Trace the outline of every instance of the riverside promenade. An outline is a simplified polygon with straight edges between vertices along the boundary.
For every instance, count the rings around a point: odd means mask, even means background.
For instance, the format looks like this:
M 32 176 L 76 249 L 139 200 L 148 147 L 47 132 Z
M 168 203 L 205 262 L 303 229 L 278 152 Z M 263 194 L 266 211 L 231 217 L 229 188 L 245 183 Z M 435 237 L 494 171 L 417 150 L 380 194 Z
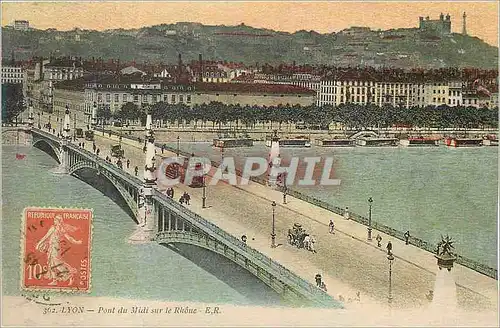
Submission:
M 393 307 L 410 308 L 429 305 L 426 294 L 434 288 L 435 276 L 437 269 L 436 260 L 432 254 L 374 230 L 373 237 L 379 233 L 383 237 L 382 248 L 377 248 L 375 240 L 371 242 L 366 241 L 366 227 L 303 201 L 287 196 L 287 204 L 282 204 L 282 193 L 252 182 L 245 186 L 233 186 L 223 183 L 207 187 L 207 208 L 203 209 L 201 205 L 202 188 L 192 188 L 182 185 L 175 187 L 175 195 L 177 199 L 184 190 L 192 195 L 191 204 L 188 208 L 237 237 L 246 234 L 249 245 L 277 261 L 305 279 L 314 283 L 315 273 L 321 273 L 328 288 L 328 293 L 337 298 L 341 295 L 346 301 L 346 307 L 371 306 L 375 311 L 386 307 L 389 288 L 388 270 L 389 264 L 386 257 L 385 246 L 388 240 L 392 241 L 394 254 L 396 258 L 393 264 L 392 281 Z M 453 270 L 457 284 L 458 303 L 461 307 L 472 310 L 497 308 L 497 281 L 467 268 L 456 264 Z M 287 230 L 296 222 L 301 223 L 305 229 L 315 237 L 317 253 L 313 253 L 287 245 Z M 128 158 L 131 162 L 128 171 L 133 174 L 134 167 L 138 166 L 140 175 L 144 166 L 142 143 L 123 138 L 122 144 L 125 150 L 124 165 Z M 118 137 L 96 132 L 96 143 L 100 149 L 103 158 L 110 154 L 110 145 L 118 143 Z M 271 239 L 272 201 L 276 201 L 276 242 L 281 245 L 277 248 L 271 248 Z M 336 235 L 328 234 L 328 222 L 332 217 L 336 224 Z M 360 301 L 354 301 L 357 292 L 360 292 Z M 91 149 L 92 143 L 86 142 L 85 149 Z M 158 163 L 161 156 L 161 150 L 157 149 Z M 163 156 L 175 155 L 166 151 Z
M 188 208 L 237 237 L 245 234 L 248 238 L 247 243 L 251 246 L 284 265 L 307 280 L 313 282 L 315 273 L 321 273 L 328 288 L 328 293 L 337 298 L 341 295 L 346 301 L 346 307 L 364 304 L 382 308 L 386 306 L 389 289 L 388 271 L 389 267 L 385 249 L 386 242 L 391 240 L 395 257 L 392 269 L 392 290 L 394 307 L 409 308 L 428 305 L 427 293 L 434 288 L 437 265 L 433 254 L 413 246 L 374 230 L 373 236 L 380 234 L 383 239 L 381 248 L 377 247 L 375 240 L 368 243 L 366 227 L 351 220 L 347 220 L 331 212 L 287 195 L 287 204 L 282 204 L 282 193 L 253 182 L 245 186 L 233 186 L 223 182 L 211 187 L 207 180 L 207 208 L 203 209 L 201 205 L 202 188 L 191 188 L 180 184 L 174 188 L 176 200 L 185 190 L 192 195 L 191 204 Z M 462 307 L 471 309 L 496 308 L 498 303 L 497 296 L 497 281 L 460 265 L 456 264 L 453 269 L 457 285 L 458 302 Z M 287 245 L 287 231 L 295 222 L 299 223 L 316 238 L 317 253 L 313 253 Z M 144 166 L 142 145 L 135 141 L 123 138 L 122 142 L 125 152 L 124 165 L 128 158 L 131 162 L 128 171 L 133 174 L 134 167 L 138 166 L 140 175 Z M 101 149 L 101 157 L 109 155 L 110 145 L 118 143 L 118 137 L 96 132 L 96 143 Z M 281 245 L 274 249 L 270 247 L 271 239 L 272 201 L 276 201 L 276 242 Z M 328 223 L 331 218 L 336 222 L 336 231 L 334 235 L 328 233 Z M 162 156 L 161 150 L 157 149 L 158 164 Z M 163 157 L 176 155 L 165 151 Z M 355 301 L 357 292 L 360 292 L 360 301 Z M 87 142 L 85 148 L 90 149 L 91 143 Z

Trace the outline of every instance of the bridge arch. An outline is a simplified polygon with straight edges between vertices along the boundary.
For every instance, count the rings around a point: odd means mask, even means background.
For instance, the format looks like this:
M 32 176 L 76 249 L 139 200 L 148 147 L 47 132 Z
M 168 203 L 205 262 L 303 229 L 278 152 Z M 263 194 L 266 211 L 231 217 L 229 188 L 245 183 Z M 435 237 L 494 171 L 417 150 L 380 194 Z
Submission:
M 135 197 L 131 195 L 129 191 L 111 174 L 109 174 L 107 170 L 100 170 L 98 166 L 95 162 L 85 161 L 85 160 L 74 163 L 69 169 L 68 173 L 80 179 L 85 181 L 85 178 L 79 175 L 78 172 L 85 169 L 90 170 L 96 171 L 98 175 L 104 177 L 107 181 L 111 183 L 113 187 L 117 190 L 122 200 L 126 203 L 127 207 L 126 209 L 128 213 L 135 222 L 138 223 L 138 217 L 137 202 Z M 108 194 L 107 196 L 113 199 Z
M 371 137 L 376 138 L 380 136 L 374 131 L 368 130 L 364 130 L 355 133 L 348 138 L 353 139 L 357 139 L 363 137 Z
M 210 251 L 220 255 L 236 264 L 250 273 L 276 292 L 288 303 L 292 305 L 302 306 L 311 302 L 303 294 L 292 286 L 286 283 L 274 274 L 267 272 L 265 268 L 259 266 L 258 261 L 249 259 L 220 242 L 216 239 L 206 234 L 193 231 L 186 231 L 172 230 L 158 233 L 155 239 L 161 245 L 169 246 L 173 244 L 184 244 L 193 245 Z
M 53 151 L 51 152 L 47 151 L 46 146 L 45 148 L 41 147 L 36 147 L 46 152 L 52 157 L 57 160 L 60 165 L 62 161 L 60 150 L 60 149 L 51 142 L 44 139 L 34 139 L 33 142 L 33 147 L 35 147 L 38 145 L 44 145 L 49 146 L 47 147 Z

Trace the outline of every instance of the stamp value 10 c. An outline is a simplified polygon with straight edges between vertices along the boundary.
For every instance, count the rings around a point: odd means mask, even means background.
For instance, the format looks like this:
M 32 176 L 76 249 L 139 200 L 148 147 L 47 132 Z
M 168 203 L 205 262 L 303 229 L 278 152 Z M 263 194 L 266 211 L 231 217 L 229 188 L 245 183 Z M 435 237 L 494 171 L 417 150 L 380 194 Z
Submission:
M 92 228 L 92 211 L 88 209 L 46 208 L 39 208 L 31 207 L 24 210 L 21 251 L 21 288 L 31 290 L 44 290 L 89 292 L 91 284 L 91 250 Z

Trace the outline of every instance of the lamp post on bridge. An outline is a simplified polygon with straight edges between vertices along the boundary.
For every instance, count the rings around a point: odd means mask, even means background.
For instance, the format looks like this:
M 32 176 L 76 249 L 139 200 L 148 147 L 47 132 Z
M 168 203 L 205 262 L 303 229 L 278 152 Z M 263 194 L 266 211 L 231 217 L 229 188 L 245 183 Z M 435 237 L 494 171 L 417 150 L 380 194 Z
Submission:
M 176 153 L 177 157 L 179 156 L 180 146 L 180 136 L 177 136 L 177 146 Z
M 41 125 L 40 114 L 41 116 L 40 112 L 36 113 L 38 114 L 38 129 L 41 129 Z
M 395 258 L 394 257 L 392 253 L 390 253 L 387 257 L 387 258 L 389 261 L 389 286 L 388 303 L 391 304 L 392 304 L 393 299 L 392 294 L 392 265 Z
M 76 119 L 77 115 L 75 111 L 74 116 L 74 132 L 73 136 L 75 142 L 76 140 Z
M 372 241 L 372 231 L 371 222 L 372 210 L 372 206 L 373 200 L 371 196 L 368 200 L 369 206 L 369 210 L 368 225 L 368 229 L 367 227 L 368 234 L 367 239 L 368 241 Z
M 287 173 L 285 171 L 283 174 L 282 172 L 283 186 L 283 204 L 286 204 L 287 186 L 286 181 L 287 177 Z
M 206 173 L 203 173 L 203 182 L 202 199 L 202 208 L 206 208 Z
M 271 236 L 272 240 L 271 244 L 271 248 L 275 248 L 277 247 L 275 239 L 276 236 L 275 231 L 275 209 L 277 204 L 274 200 L 271 205 L 272 207 L 272 231 Z

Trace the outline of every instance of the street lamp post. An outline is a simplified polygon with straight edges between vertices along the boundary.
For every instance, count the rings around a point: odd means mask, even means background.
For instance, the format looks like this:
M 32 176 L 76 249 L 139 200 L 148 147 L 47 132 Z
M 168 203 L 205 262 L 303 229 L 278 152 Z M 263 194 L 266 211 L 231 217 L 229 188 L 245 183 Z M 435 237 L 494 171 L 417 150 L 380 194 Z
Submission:
M 202 208 L 206 208 L 206 175 L 204 172 L 203 177 L 203 182 L 202 199 Z
M 372 240 L 372 229 L 371 225 L 372 207 L 373 200 L 371 197 L 368 199 L 369 205 L 369 210 L 368 225 L 368 229 L 367 227 L 368 233 L 367 240 L 370 241 Z
M 76 119 L 77 115 L 75 112 L 74 117 L 74 141 L 76 141 Z
M 40 112 L 38 112 L 38 129 L 41 129 Z
M 177 136 L 177 146 L 176 155 L 179 156 L 180 146 L 180 136 Z
M 271 237 L 272 239 L 271 248 L 276 248 L 277 246 L 275 240 L 276 235 L 275 232 L 275 211 L 276 203 L 274 200 L 271 205 L 272 205 L 272 230 Z
M 284 173 L 282 174 L 283 180 L 283 204 L 286 204 L 287 186 L 286 183 L 287 175 L 288 174 Z
M 391 304 L 392 304 L 393 299 L 392 294 L 392 264 L 395 258 L 394 257 L 391 252 L 391 254 L 388 255 L 387 258 L 389 261 L 389 286 L 388 303 Z

